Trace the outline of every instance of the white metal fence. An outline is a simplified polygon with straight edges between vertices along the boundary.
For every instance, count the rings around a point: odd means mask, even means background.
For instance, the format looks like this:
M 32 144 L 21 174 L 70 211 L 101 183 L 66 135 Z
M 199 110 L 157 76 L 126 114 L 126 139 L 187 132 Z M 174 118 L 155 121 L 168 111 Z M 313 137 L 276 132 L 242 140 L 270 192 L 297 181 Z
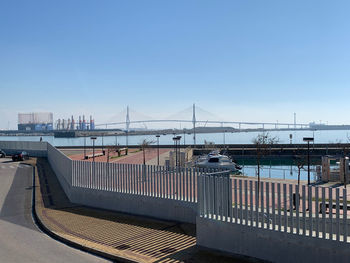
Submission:
M 261 182 L 259 187 L 257 181 L 242 179 L 233 179 L 228 177 L 226 173 L 216 173 L 214 177 L 213 174 L 204 174 L 199 177 L 199 213 L 200 217 L 217 220 L 254 227 L 317 238 L 348 242 L 349 238 L 348 228 L 349 226 L 348 214 L 349 206 L 346 189 L 320 187 L 314 186 L 301 186 L 281 183 Z
M 156 197 L 191 202 L 197 202 L 197 191 L 198 175 L 204 172 L 204 169 L 188 168 L 176 168 L 161 166 L 111 163 L 76 161 L 72 161 L 72 186 L 77 187 L 101 190 L 116 192 L 133 194 Z

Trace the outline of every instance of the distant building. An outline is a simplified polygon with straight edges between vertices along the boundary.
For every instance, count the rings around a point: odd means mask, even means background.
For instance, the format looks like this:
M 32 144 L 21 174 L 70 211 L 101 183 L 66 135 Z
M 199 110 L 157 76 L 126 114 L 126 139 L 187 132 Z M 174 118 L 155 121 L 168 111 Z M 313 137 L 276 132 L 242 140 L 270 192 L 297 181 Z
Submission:
M 85 115 L 79 116 L 79 118 L 77 122 L 75 120 L 73 115 L 72 114 L 71 118 L 65 119 L 60 119 L 56 120 L 55 125 L 55 130 L 93 130 L 95 129 L 95 125 L 94 120 L 90 114 L 90 121 L 88 121 L 85 119 Z
M 18 116 L 18 130 L 21 131 L 40 131 L 53 130 L 53 113 L 47 112 L 34 112 L 32 113 L 19 113 Z

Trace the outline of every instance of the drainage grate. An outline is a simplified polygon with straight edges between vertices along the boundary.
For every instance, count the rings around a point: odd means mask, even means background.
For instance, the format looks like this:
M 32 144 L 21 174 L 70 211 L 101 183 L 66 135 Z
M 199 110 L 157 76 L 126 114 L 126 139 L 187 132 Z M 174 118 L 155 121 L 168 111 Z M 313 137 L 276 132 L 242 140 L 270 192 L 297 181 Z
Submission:
M 114 247 L 119 250 L 125 250 L 130 248 L 131 246 L 124 244 Z
M 169 253 L 173 253 L 177 251 L 176 249 L 169 247 L 167 247 L 162 249 L 161 248 L 160 252 L 168 254 Z

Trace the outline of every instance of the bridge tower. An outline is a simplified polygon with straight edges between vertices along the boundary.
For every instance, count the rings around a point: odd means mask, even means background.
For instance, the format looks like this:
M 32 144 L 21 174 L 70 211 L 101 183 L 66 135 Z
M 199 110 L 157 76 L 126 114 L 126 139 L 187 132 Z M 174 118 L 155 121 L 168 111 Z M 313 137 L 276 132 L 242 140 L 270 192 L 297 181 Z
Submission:
M 193 135 L 194 145 L 196 145 L 196 128 L 195 130 L 196 126 L 196 121 L 195 108 L 195 104 L 193 104 L 193 116 L 192 120 L 193 126 Z
M 128 133 L 130 125 L 129 110 L 129 106 L 127 106 L 126 122 L 126 130 Z
M 127 106 L 126 122 L 126 147 L 128 147 L 128 135 L 130 124 L 129 110 L 129 106 Z

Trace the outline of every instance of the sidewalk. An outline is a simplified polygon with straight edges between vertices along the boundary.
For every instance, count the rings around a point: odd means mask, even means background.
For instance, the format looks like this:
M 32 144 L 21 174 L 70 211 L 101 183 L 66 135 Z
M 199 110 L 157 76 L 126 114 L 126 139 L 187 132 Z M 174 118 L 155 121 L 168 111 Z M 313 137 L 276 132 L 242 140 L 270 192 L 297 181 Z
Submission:
M 38 219 L 46 230 L 66 243 L 75 245 L 83 249 L 107 257 L 116 261 L 133 262 L 249 262 L 244 258 L 235 258 L 219 253 L 215 253 L 198 249 L 195 236 L 195 225 L 163 221 L 102 210 L 72 204 L 65 195 L 49 165 L 45 159 L 37 159 L 36 166 L 36 177 L 35 208 Z
M 116 152 L 110 152 L 110 158 L 109 162 L 112 163 L 136 164 L 143 164 L 143 152 L 138 149 L 131 148 L 129 151 L 128 155 L 124 155 L 119 157 Z M 158 152 L 157 148 L 149 148 L 145 150 L 145 159 L 147 165 L 157 165 L 157 160 Z M 75 150 L 73 155 L 70 150 L 61 150 L 70 158 L 74 160 L 83 160 L 84 158 L 83 150 Z M 173 149 L 167 148 L 159 148 L 160 160 L 160 165 L 165 165 L 165 158 L 169 156 L 169 152 Z M 95 162 L 107 162 L 107 154 L 103 156 L 99 156 L 95 157 Z M 85 153 L 88 155 L 92 155 L 92 151 L 90 149 Z M 95 154 L 102 153 L 101 149 L 97 149 Z M 84 161 L 88 161 L 92 162 L 94 158 L 90 158 Z

